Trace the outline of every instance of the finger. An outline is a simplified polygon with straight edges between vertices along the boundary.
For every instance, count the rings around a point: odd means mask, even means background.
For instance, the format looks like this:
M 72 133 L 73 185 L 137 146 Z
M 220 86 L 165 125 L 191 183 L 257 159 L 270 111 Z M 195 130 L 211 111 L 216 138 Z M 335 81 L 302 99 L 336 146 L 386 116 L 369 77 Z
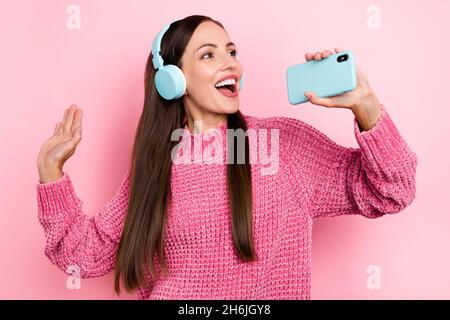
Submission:
M 367 78 L 363 72 L 362 72 L 360 68 L 359 68 L 355 65 L 356 66 L 356 70 L 357 84 L 361 86 L 366 87 L 370 89 L 371 87 L 369 82 Z
M 63 131 L 66 132 L 70 132 L 73 123 L 74 115 L 74 114 L 76 110 L 76 105 L 72 104 L 69 109 L 64 126 Z
M 321 53 L 320 52 L 316 52 L 314 56 L 314 59 L 317 60 L 321 60 L 322 58 Z
M 358 68 L 359 67 L 355 65 L 356 73 L 357 83 L 360 84 L 362 80 L 363 75 L 362 74 L 361 70 Z
M 54 134 L 56 134 L 57 133 L 59 128 L 60 128 L 61 124 L 61 123 L 59 120 L 55 126 L 54 130 Z
M 69 109 L 67 109 L 69 108 L 65 109 L 64 116 L 63 114 L 62 124 L 64 124 L 66 122 L 67 116 Z
M 336 53 L 340 53 L 341 52 L 345 50 L 339 47 L 336 47 L 335 50 Z
M 322 52 L 322 56 L 323 58 L 327 58 L 328 56 L 332 55 L 332 52 L 328 50 L 326 50 Z
M 82 133 L 82 128 L 80 127 L 76 129 L 73 134 L 73 142 L 74 140 L 75 144 L 77 144 L 81 141 Z
M 308 91 L 304 93 L 310 102 L 316 105 L 319 105 L 327 107 L 333 107 L 335 106 L 333 102 L 330 98 L 322 98 L 317 96 L 314 92 Z
M 313 59 L 314 58 L 314 54 L 310 52 L 307 52 L 305 55 L 306 61 L 309 61 Z
M 81 131 L 82 125 L 82 117 L 83 113 L 82 109 L 77 109 L 77 111 L 75 113 L 74 121 L 71 129 L 74 136 L 78 134 L 78 131 Z M 82 133 L 80 132 L 79 132 L 80 134 Z

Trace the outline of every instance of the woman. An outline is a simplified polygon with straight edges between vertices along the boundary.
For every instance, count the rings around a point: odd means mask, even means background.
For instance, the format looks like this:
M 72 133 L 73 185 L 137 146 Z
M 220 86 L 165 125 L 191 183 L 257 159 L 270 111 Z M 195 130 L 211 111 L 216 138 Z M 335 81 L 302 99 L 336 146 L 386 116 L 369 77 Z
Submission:
M 239 110 L 238 95 L 233 97 L 244 69 L 236 58 L 236 47 L 221 24 L 205 16 L 194 15 L 173 23 L 162 38 L 161 53 L 164 63 L 176 65 L 182 70 L 186 80 L 186 89 L 183 96 L 174 100 L 164 100 L 155 89 L 152 53 L 148 59 L 145 72 L 145 99 L 134 142 L 132 163 L 114 197 L 93 218 L 85 215 L 67 172 L 63 171 L 63 164 L 73 153 L 81 138 L 82 110 L 73 105 L 65 113 L 62 123 L 58 122 L 53 135 L 42 146 L 37 162 L 40 178 L 37 188 L 39 218 L 47 238 L 45 255 L 65 273 L 76 267 L 82 278 L 97 277 L 115 270 L 115 290 L 119 295 L 121 284 L 129 292 L 138 289 L 139 299 L 310 299 L 311 235 L 313 219 L 348 214 L 358 214 L 371 218 L 399 212 L 411 203 L 415 196 L 415 176 L 417 157 L 407 146 L 382 104 L 378 100 L 362 72 L 357 70 L 357 86 L 353 91 L 329 98 L 319 98 L 312 92 L 308 97 L 313 104 L 329 107 L 349 108 L 354 114 L 354 133 L 360 148 L 348 148 L 338 145 L 318 130 L 300 120 L 284 117 L 260 118 L 244 115 Z M 250 138 L 245 137 L 245 163 L 208 164 L 204 163 L 173 163 L 172 154 L 177 142 L 171 139 L 172 133 L 182 127 L 187 133 L 181 141 L 205 140 L 207 130 L 212 128 L 224 134 L 229 129 L 279 130 L 279 143 L 270 147 L 279 147 L 279 168 L 274 174 L 261 175 L 262 163 L 250 163 L 248 150 L 253 150 Z M 306 53 L 306 60 L 327 58 L 332 52 Z M 217 84 L 229 75 L 237 81 L 228 83 L 230 89 L 216 88 Z M 201 121 L 203 132 L 194 133 L 194 121 Z M 226 139 L 224 158 L 232 150 Z

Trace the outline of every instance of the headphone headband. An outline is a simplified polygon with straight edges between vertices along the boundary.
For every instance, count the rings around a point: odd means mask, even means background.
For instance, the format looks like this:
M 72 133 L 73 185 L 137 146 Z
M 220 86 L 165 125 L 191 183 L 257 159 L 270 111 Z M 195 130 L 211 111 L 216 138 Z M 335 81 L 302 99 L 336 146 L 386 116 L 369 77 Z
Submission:
M 175 22 L 180 20 L 181 19 L 176 19 L 169 23 L 164 26 L 154 39 L 152 46 L 152 51 L 153 57 L 152 61 L 153 65 L 156 70 L 160 69 L 164 64 L 164 62 L 160 54 L 161 48 L 161 44 L 162 38 L 165 33 L 169 28 L 171 24 Z

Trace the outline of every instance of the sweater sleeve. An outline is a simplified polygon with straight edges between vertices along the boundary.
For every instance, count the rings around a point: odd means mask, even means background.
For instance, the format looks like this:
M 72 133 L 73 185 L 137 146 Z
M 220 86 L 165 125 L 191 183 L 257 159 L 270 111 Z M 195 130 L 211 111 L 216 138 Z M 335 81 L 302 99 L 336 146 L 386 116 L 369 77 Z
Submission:
M 37 183 L 38 220 L 43 228 L 46 240 L 45 249 L 45 254 L 53 264 L 68 274 L 79 273 L 80 278 L 91 278 L 105 275 L 114 269 L 115 257 L 122 230 L 128 204 L 128 199 L 130 171 L 128 170 L 113 198 L 105 204 L 95 216 L 87 216 L 82 209 L 82 202 L 77 196 L 68 173 L 63 171 L 63 177 L 56 181 L 48 183 Z
M 306 184 L 309 194 L 311 218 L 326 217 L 348 214 L 359 214 L 368 218 L 376 218 L 387 214 L 398 213 L 412 202 L 416 195 L 415 180 L 415 175 L 417 164 L 417 156 L 407 145 L 386 110 L 382 103 L 380 117 L 374 127 L 367 131 L 361 132 L 355 116 L 353 120 L 354 132 L 359 148 L 350 148 L 341 146 L 330 139 L 324 134 L 308 124 L 298 120 L 292 140 L 293 145 L 292 152 L 295 159 L 291 159 L 292 174 L 293 178 Z

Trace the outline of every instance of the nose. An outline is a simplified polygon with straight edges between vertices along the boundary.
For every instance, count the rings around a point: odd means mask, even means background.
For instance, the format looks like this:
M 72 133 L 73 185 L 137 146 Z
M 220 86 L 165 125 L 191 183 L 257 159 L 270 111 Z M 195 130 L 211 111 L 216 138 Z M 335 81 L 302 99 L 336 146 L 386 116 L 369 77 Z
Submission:
M 237 66 L 237 61 L 235 56 L 232 56 L 228 54 L 228 51 L 224 56 L 223 60 L 222 69 L 226 70 L 227 69 L 235 69 Z

